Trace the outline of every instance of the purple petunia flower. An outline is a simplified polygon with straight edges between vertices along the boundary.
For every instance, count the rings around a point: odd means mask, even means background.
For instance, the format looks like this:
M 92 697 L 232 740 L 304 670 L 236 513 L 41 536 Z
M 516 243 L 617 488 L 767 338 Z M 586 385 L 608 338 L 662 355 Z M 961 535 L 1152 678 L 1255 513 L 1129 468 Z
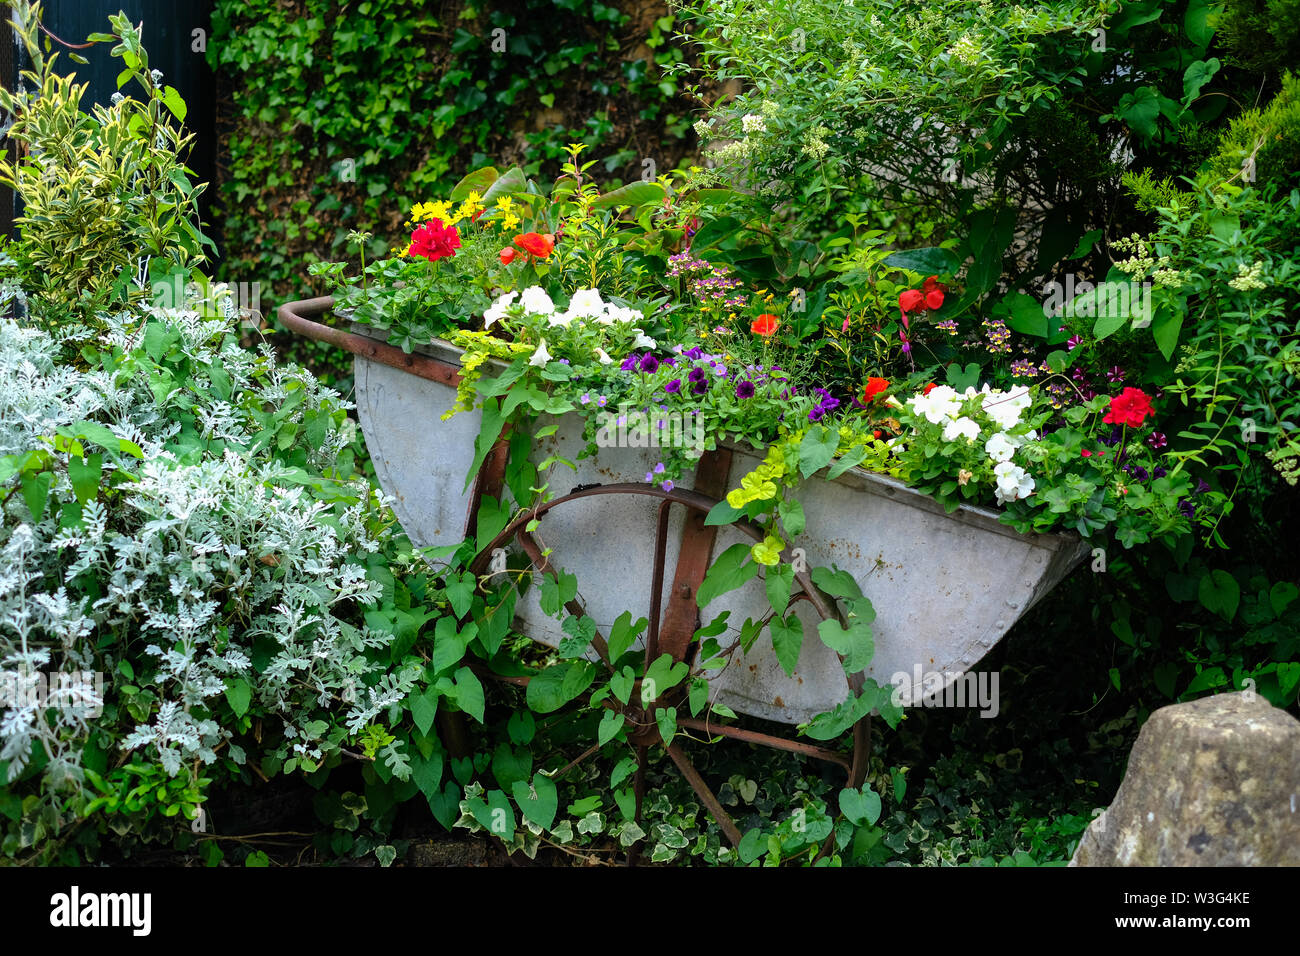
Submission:
M 688 375 L 689 381 L 697 384 L 706 381 L 707 374 L 702 367 L 694 367 Z
M 1153 449 L 1161 449 L 1167 447 L 1167 436 L 1161 432 L 1154 432 L 1146 438 L 1146 443 Z
M 1179 500 L 1178 508 L 1181 514 L 1190 519 L 1194 517 L 1196 512 L 1196 506 L 1187 498 L 1183 498 Z
M 700 359 L 703 355 L 702 349 L 697 346 L 683 352 L 684 357 L 694 360 Z
M 635 353 L 630 353 L 623 361 L 620 367 L 621 370 L 626 371 L 634 371 L 639 361 L 639 356 Z
M 693 385 L 691 390 L 693 395 L 703 395 L 707 393 L 709 389 L 709 383 L 706 381 L 698 381 Z
M 643 373 L 652 374 L 658 370 L 659 366 L 659 360 L 653 355 L 647 353 L 640 361 L 639 365 L 640 369 Z
M 735 394 L 737 398 L 746 399 L 753 397 L 756 390 L 754 385 L 751 381 L 743 380 L 735 387 Z
M 665 384 L 664 389 L 667 393 L 674 394 L 680 391 L 682 384 L 681 379 L 674 379 Z
M 1072 350 L 1082 344 L 1083 340 L 1081 336 L 1077 335 L 1072 335 L 1067 341 L 1067 350 Z
M 1164 477 L 1168 474 L 1165 468 L 1157 465 L 1153 469 L 1152 474 L 1155 479 L 1159 479 Z
M 1112 383 L 1122 383 L 1125 378 L 1125 372 L 1120 366 L 1116 365 L 1106 372 L 1106 376 L 1108 381 Z
M 1202 479 L 1198 479 L 1194 490 L 1194 494 L 1199 495 L 1211 489 L 1210 486 Z

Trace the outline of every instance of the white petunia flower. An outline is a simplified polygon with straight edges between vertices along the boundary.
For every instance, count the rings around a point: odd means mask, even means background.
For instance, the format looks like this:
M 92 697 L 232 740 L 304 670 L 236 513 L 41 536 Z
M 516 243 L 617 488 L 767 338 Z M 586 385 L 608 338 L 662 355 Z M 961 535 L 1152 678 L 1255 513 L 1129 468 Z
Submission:
M 978 438 L 980 430 L 979 424 L 968 417 L 963 416 L 947 423 L 943 431 L 943 437 L 945 441 L 953 441 L 960 437 L 965 437 L 968 442 L 973 442 Z
M 598 317 L 606 306 L 600 295 L 599 290 L 594 289 L 578 289 L 571 298 L 567 314 L 573 317 L 580 316 L 590 318 Z
M 601 364 L 608 365 L 613 363 L 612 359 L 603 349 L 598 347 L 594 351 Z
M 922 414 L 931 424 L 940 424 L 947 418 L 954 418 L 960 413 L 961 402 L 955 390 L 949 386 L 937 386 L 927 395 L 915 395 L 906 402 L 918 414 Z
M 1003 429 L 1009 429 L 1018 424 L 1023 411 L 1029 407 L 1031 400 L 1029 389 L 1023 385 L 1006 392 L 992 391 L 986 394 L 983 400 L 984 412 Z
M 547 350 L 545 339 L 542 339 L 538 347 L 530 359 L 529 366 L 545 367 L 552 357 Z
M 641 348 L 653 349 L 657 347 L 656 341 L 648 336 L 641 329 L 634 329 L 637 334 L 632 347 Z
M 525 313 L 548 315 L 556 311 L 553 302 L 544 290 L 538 286 L 531 286 L 523 292 L 521 302 Z
M 1028 497 L 1034 490 L 1035 482 L 1023 469 L 1009 461 L 998 463 L 994 468 L 996 483 L 995 494 L 999 504 L 1004 504 L 1008 502 Z
M 1021 440 L 1011 438 L 1003 432 L 998 432 L 988 439 L 984 446 L 986 452 L 994 462 L 1005 462 L 1010 460 Z
M 507 311 L 519 293 L 512 291 L 499 297 L 485 312 L 485 328 L 490 328 L 492 324 L 505 317 Z

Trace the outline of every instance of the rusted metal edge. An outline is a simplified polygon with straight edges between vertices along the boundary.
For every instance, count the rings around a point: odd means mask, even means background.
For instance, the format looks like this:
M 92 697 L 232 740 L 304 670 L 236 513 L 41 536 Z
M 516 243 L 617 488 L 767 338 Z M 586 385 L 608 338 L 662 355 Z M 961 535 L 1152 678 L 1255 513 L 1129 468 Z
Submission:
M 395 347 L 366 336 L 355 334 L 314 321 L 310 317 L 318 316 L 333 308 L 335 300 L 332 295 L 282 304 L 276 311 L 280 321 L 289 331 L 313 340 L 336 346 L 360 357 L 454 388 L 458 386 L 461 379 L 459 367 L 432 357 L 416 353 L 406 353 Z

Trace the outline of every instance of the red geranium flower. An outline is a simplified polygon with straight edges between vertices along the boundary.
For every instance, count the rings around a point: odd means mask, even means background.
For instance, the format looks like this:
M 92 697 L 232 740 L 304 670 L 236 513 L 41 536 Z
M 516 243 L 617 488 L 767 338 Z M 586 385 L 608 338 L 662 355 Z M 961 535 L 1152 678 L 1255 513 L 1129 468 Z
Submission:
M 554 249 L 554 236 L 539 234 L 535 232 L 514 236 L 514 243 L 528 253 L 539 258 L 547 258 Z
M 431 261 L 436 261 L 442 258 L 454 256 L 460 245 L 460 239 L 457 229 L 453 226 L 448 226 L 438 219 L 433 219 L 418 228 L 412 235 L 410 253 L 413 256 L 423 257 Z
M 863 400 L 864 404 L 872 401 L 874 397 L 888 389 L 889 383 L 886 379 L 879 377 L 869 377 L 864 389 Z
M 1154 414 L 1149 397 L 1138 388 L 1125 387 L 1118 396 L 1112 397 L 1108 413 L 1103 419 L 1103 423 L 1122 425 L 1135 428 L 1140 426 L 1146 417 Z
M 925 292 L 924 296 L 926 308 L 930 310 L 937 310 L 942 307 L 944 300 L 944 291 L 940 288 L 935 288 Z
M 909 312 L 916 311 L 924 307 L 924 295 L 922 291 L 918 290 L 906 290 L 899 295 L 899 310 L 905 314 Z
M 505 247 L 499 251 L 499 259 L 503 265 L 509 265 L 516 258 L 516 253 L 514 249 L 510 247 Z
M 923 388 L 922 393 L 924 395 L 928 395 L 930 391 L 937 387 L 935 383 L 929 383 Z
M 779 325 L 779 320 L 777 316 L 772 314 L 762 314 L 755 319 L 751 324 L 751 331 L 755 334 L 765 337 L 772 335 L 777 329 Z

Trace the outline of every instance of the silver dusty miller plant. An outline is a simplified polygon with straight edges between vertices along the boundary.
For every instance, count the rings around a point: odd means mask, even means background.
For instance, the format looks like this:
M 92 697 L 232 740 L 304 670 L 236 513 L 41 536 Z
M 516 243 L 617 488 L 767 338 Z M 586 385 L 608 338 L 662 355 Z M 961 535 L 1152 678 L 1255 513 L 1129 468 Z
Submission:
M 81 752 L 104 707 L 128 681 L 148 710 L 114 726 L 134 728 L 116 740 L 118 754 L 157 763 L 171 776 L 215 760 L 221 751 L 240 764 L 246 756 L 217 715 L 254 711 L 283 721 L 283 756 L 318 761 L 407 695 L 416 674 L 390 671 L 366 651 L 385 647 L 393 638 L 360 625 L 356 606 L 373 605 L 383 590 L 367 576 L 363 555 L 381 548 L 386 505 L 364 480 L 322 479 L 350 439 L 345 402 L 304 370 L 276 364 L 267 348 L 256 354 L 237 345 L 230 317 L 150 308 L 141 315 L 104 316 L 98 347 L 121 358 L 86 369 L 60 359 L 60 344 L 43 332 L 0 319 L 0 676 L 0 766 L 8 765 L 1 787 L 22 775 L 34 753 L 44 752 L 43 791 L 77 792 L 86 785 Z M 84 434 L 87 421 L 107 428 L 123 451 L 104 453 L 98 485 L 89 495 L 74 473 L 90 447 L 72 448 L 56 436 Z M 29 452 L 47 452 L 48 497 L 36 511 L 18 465 Z M 87 674 L 86 686 L 61 682 L 62 701 L 31 693 L 38 675 L 53 672 Z M 286 433 L 306 450 L 306 464 L 289 465 L 280 453 Z M 299 440 L 310 416 L 317 424 L 314 443 Z M 318 720 L 321 710 L 337 711 L 337 721 Z

